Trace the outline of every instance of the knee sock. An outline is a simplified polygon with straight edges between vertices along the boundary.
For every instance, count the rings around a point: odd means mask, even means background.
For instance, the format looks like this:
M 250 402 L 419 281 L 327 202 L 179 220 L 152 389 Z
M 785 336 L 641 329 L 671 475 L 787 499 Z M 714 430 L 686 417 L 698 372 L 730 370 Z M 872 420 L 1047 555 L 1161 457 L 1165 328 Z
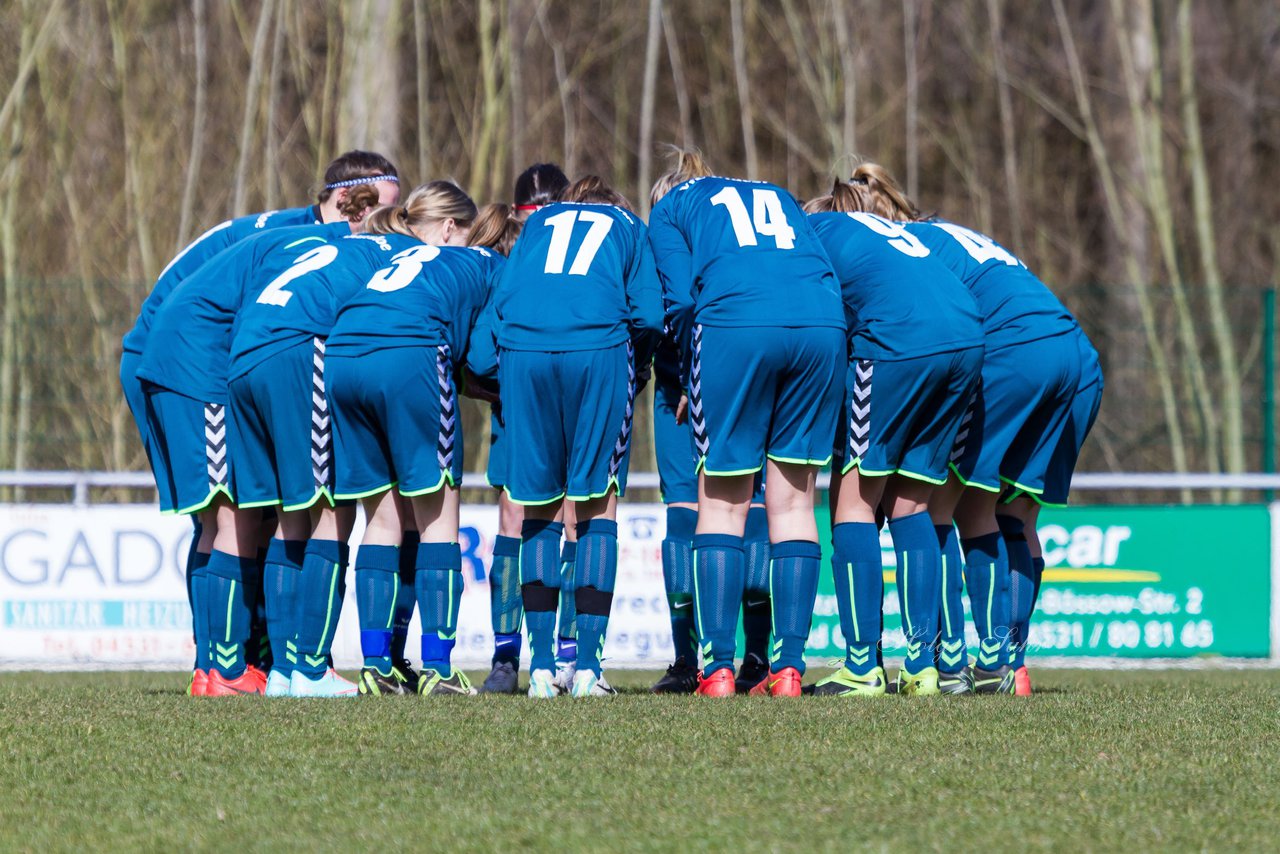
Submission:
M 596 519 L 577 524 L 577 586 L 575 592 L 577 619 L 577 639 L 576 662 L 579 671 L 589 670 L 599 676 L 616 578 L 618 554 L 617 525 L 613 520 Z
M 195 668 L 207 671 L 211 665 L 211 637 L 209 629 L 207 600 L 208 596 L 208 581 L 207 566 L 211 555 L 195 551 L 187 568 L 187 577 L 192 606 L 193 636 L 195 647 Z
M 246 663 L 244 646 L 249 636 L 250 611 L 243 580 L 245 574 L 251 572 L 255 558 L 240 558 L 214 549 L 206 566 L 208 579 L 207 608 L 212 655 L 211 668 L 230 680 L 244 675 Z
M 696 631 L 693 610 L 692 543 L 697 520 L 697 512 L 688 508 L 668 507 L 666 511 L 667 529 L 661 548 L 663 575 L 670 615 L 674 659 L 683 659 L 691 666 L 695 666 Z
M 421 543 L 418 549 L 415 581 L 422 631 L 422 665 L 424 669 L 433 669 L 447 678 L 452 676 L 451 654 L 456 642 L 458 612 L 463 586 L 460 547 L 458 543 Z
M 578 543 L 565 540 L 560 553 L 560 583 L 559 620 L 557 644 L 557 660 L 563 662 L 575 661 L 577 657 L 577 640 L 578 636 L 576 617 L 577 613 L 575 592 L 576 564 Z M 616 545 L 616 522 L 615 524 L 615 547 Z M 616 554 L 614 561 L 616 573 Z
M 269 645 L 269 635 L 266 621 L 263 594 L 264 567 L 267 554 L 267 549 L 261 549 L 257 553 L 250 571 L 245 574 L 244 581 L 247 599 L 250 604 L 250 631 L 246 647 L 246 660 L 248 664 L 264 671 L 269 668 L 272 655 Z
M 994 670 L 1006 662 L 1007 641 L 1009 632 L 1009 565 L 1003 537 L 997 531 L 989 534 L 963 540 L 962 545 L 966 554 L 965 575 L 975 627 L 979 637 L 977 666 L 985 670 Z
M 298 588 L 297 646 L 299 654 L 295 670 L 310 678 L 322 676 L 330 665 L 330 653 L 343 602 L 341 578 L 345 573 L 338 541 L 332 540 L 318 540 L 313 538 L 307 542 Z
M 1025 666 L 1025 659 L 1029 638 L 1029 626 L 1031 617 L 1034 613 L 1035 605 L 1038 599 L 1044 568 L 1044 557 L 1036 557 L 1031 559 L 1032 571 L 1032 586 L 1029 607 L 1026 613 L 1025 627 L 1021 630 L 1023 639 L 1012 651 L 1012 666 L 1016 669 Z
M 832 566 L 841 628 L 846 649 L 845 667 L 857 675 L 866 675 L 879 666 L 879 647 L 881 638 L 884 589 L 883 571 L 878 527 L 873 523 L 856 522 L 836 524 L 832 532 L 833 549 Z
M 821 550 L 816 542 L 793 540 L 772 545 L 770 552 L 770 586 L 772 606 L 772 631 L 774 639 L 770 659 L 770 669 L 776 673 L 787 667 L 794 667 L 803 675 L 805 668 L 804 651 L 810 631 L 821 563 Z
M 1009 659 L 1020 659 L 1019 650 L 1026 642 L 1034 596 L 1034 577 L 1030 551 L 1025 535 L 1023 522 L 1015 517 L 997 514 L 996 518 L 1004 542 L 1009 563 L 1010 618 Z
M 937 659 L 940 672 L 952 674 L 959 673 L 967 663 L 965 634 L 964 591 L 964 564 L 959 541 L 954 525 L 945 525 L 934 528 L 939 543 L 941 556 L 941 603 L 940 638 Z
M 705 676 L 719 669 L 734 666 L 738 617 L 741 605 L 745 573 L 742 537 L 724 534 L 696 534 L 692 542 L 695 612 L 698 625 L 700 664 Z
M 521 628 L 524 612 L 521 596 L 520 563 L 521 539 L 498 535 L 495 540 L 489 577 L 491 617 L 495 640 L 493 662 L 503 661 L 518 662 L 522 643 Z
M 405 531 L 403 536 L 399 554 L 398 574 L 399 578 L 399 585 L 395 603 L 391 645 L 391 656 L 393 664 L 407 660 L 405 652 L 409 627 L 416 605 L 415 579 L 417 550 L 420 540 L 419 534 L 415 531 Z
M 553 670 L 555 665 L 554 645 L 560 578 L 558 559 L 559 546 L 563 528 L 562 523 L 526 519 L 522 524 L 522 539 L 520 561 L 521 589 L 526 624 L 529 632 L 531 656 L 531 670 Z
M 192 635 L 193 645 L 196 650 L 193 668 L 200 669 L 199 639 L 196 632 L 197 622 L 195 615 L 195 600 L 193 588 L 193 569 L 198 559 L 198 546 L 202 533 L 202 526 L 197 516 L 191 515 L 194 530 L 188 549 L 185 562 L 183 566 L 189 605 L 193 615 Z
M 390 676 L 393 664 L 392 639 L 400 589 L 399 564 L 399 547 L 387 545 L 361 545 L 356 552 L 355 571 L 356 597 L 361 649 L 365 668 L 371 668 L 384 676 Z
M 269 544 L 264 569 L 264 602 L 269 641 L 272 648 L 273 669 L 279 670 L 285 676 L 290 676 L 297 661 L 296 629 L 298 606 L 298 587 L 306 546 L 306 541 L 289 541 L 273 538 Z
M 771 626 L 770 571 L 770 546 L 766 508 L 752 506 L 748 513 L 744 537 L 744 594 L 742 606 L 743 618 L 744 654 L 753 654 L 766 661 L 769 657 L 769 638 Z
M 896 580 L 904 633 L 908 651 L 904 664 L 908 673 L 918 673 L 934 665 L 934 645 L 938 630 L 941 582 L 940 573 L 941 553 L 934 526 L 927 512 L 921 512 L 889 521 L 889 526 L 897 558 Z

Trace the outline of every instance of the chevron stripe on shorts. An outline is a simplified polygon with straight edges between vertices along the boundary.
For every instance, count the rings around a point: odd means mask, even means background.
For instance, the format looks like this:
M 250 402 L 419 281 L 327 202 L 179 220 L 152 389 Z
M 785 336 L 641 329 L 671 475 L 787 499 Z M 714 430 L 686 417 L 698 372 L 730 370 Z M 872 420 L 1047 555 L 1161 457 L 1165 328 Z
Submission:
M 976 389 L 970 399 L 969 403 L 961 420 L 960 425 L 949 456 L 949 462 L 955 463 L 964 456 L 970 431 L 978 402 L 979 393 Z
M 313 341 L 312 409 L 311 418 L 311 455 L 314 481 L 318 490 L 331 488 L 332 456 L 333 441 L 330 416 L 327 400 L 324 377 L 325 341 L 317 336 Z
M 627 348 L 628 382 L 626 407 L 623 420 L 615 446 L 610 459 L 609 472 L 611 478 L 616 478 L 630 445 L 634 410 L 634 401 L 636 390 L 636 372 L 634 362 L 634 347 L 628 340 Z
M 693 327 L 692 340 L 692 355 L 689 385 L 689 419 L 697 452 L 700 457 L 706 457 L 709 447 L 709 441 L 701 391 L 701 351 L 703 330 L 701 323 Z
M 208 480 L 210 490 L 227 486 L 229 470 L 227 455 L 227 436 L 224 404 L 206 403 L 204 408 L 205 424 L 205 444 Z
M 442 473 L 446 473 L 452 470 L 456 442 L 457 406 L 456 391 L 453 384 L 450 351 L 447 345 L 439 345 L 437 356 L 437 374 L 440 409 L 440 421 L 437 445 L 437 460 Z
M 870 429 L 871 395 L 874 366 L 873 361 L 860 359 L 855 362 L 855 380 L 851 404 L 849 431 L 849 441 L 850 459 L 861 460 L 868 453 L 870 442 Z

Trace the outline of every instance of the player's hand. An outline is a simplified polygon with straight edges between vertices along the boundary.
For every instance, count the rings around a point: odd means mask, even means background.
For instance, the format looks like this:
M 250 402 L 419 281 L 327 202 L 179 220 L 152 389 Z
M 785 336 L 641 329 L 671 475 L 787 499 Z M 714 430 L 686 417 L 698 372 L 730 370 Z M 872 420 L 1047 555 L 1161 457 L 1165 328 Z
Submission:
M 688 399 L 687 395 L 682 394 L 676 409 L 675 418 L 677 425 L 682 425 L 687 422 Z
M 495 404 L 499 402 L 499 397 L 496 387 L 491 386 L 486 387 L 485 383 L 477 378 L 469 370 L 463 369 L 462 374 L 462 380 L 460 392 L 463 396 L 469 397 L 486 403 Z
M 643 391 L 651 379 L 652 373 L 651 363 L 643 366 L 636 371 L 636 385 L 635 392 L 637 395 Z

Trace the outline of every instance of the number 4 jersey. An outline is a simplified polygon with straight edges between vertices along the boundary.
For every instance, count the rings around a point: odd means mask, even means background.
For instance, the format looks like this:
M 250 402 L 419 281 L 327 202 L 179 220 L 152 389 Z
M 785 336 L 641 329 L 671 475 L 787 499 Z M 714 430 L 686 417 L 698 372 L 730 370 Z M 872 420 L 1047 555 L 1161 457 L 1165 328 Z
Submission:
M 677 340 L 686 351 L 693 322 L 720 327 L 845 327 L 839 286 L 823 248 L 794 198 L 787 191 L 767 183 L 707 176 L 678 185 L 654 207 L 650 220 L 650 238 L 667 305 L 668 321 Z

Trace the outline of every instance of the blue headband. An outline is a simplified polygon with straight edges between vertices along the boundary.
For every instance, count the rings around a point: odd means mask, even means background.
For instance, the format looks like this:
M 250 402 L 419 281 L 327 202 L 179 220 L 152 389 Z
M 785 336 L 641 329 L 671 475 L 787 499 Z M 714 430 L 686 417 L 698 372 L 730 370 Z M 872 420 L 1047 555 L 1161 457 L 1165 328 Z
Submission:
M 359 185 L 379 181 L 386 181 L 394 183 L 398 183 L 398 177 L 391 175 L 384 175 L 380 174 L 355 178 L 336 182 L 325 185 L 325 189 L 328 190 Z

